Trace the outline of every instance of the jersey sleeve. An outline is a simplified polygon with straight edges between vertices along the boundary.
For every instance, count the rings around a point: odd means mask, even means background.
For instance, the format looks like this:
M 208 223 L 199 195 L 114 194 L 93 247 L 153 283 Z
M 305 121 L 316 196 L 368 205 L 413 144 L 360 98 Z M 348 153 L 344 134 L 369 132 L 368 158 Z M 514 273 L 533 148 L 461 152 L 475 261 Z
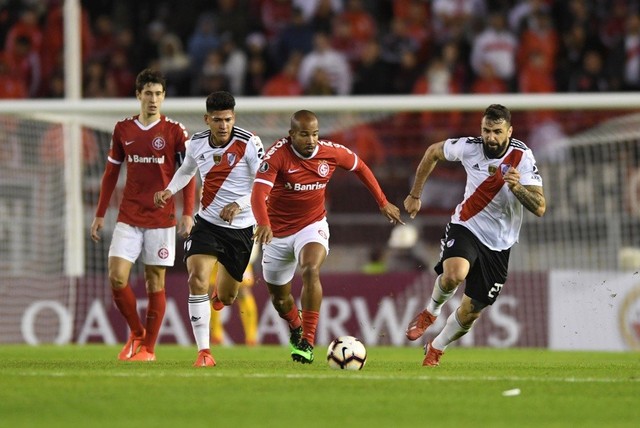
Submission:
M 524 155 L 518 167 L 521 176 L 520 183 L 525 186 L 543 186 L 542 178 L 539 173 L 534 156 L 531 150 L 526 150 Z
M 265 151 L 259 136 L 255 135 L 248 140 L 247 147 L 246 159 L 253 179 L 256 175 L 264 157 Z M 239 198 L 235 201 L 241 210 L 247 209 L 251 204 L 251 193 L 250 193 Z
M 464 157 L 464 150 L 467 145 L 466 142 L 467 138 L 452 138 L 445 140 L 444 144 L 443 149 L 445 157 L 448 161 L 462 161 Z
M 183 216 L 192 216 L 195 210 L 196 192 L 196 181 L 195 177 L 192 177 L 182 190 L 183 202 Z M 176 154 L 178 164 L 180 168 L 185 161 L 186 149 L 189 141 L 187 129 L 180 123 L 178 123 L 178 131 L 179 135 L 177 137 L 179 142 L 178 146 L 178 150 Z
M 175 173 L 169 184 L 167 185 L 166 189 L 171 191 L 174 196 L 178 191 L 182 189 L 191 181 L 193 181 L 194 190 L 193 191 L 195 194 L 195 180 L 192 180 L 197 170 L 197 163 L 193 155 L 190 145 L 187 144 L 187 149 L 185 153 L 184 160 L 182 164 Z

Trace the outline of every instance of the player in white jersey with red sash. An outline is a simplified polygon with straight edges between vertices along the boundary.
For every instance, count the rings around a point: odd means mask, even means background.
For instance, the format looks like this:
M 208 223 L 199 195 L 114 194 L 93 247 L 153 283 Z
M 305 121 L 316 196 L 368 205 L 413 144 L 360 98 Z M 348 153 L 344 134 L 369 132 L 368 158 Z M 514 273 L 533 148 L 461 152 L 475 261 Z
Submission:
M 176 217 L 174 203 L 168 204 L 160 211 L 153 205 L 153 194 L 167 185 L 184 155 L 187 133 L 183 125 L 169 119 L 159 112 L 165 97 L 166 82 L 160 73 L 147 69 L 138 74 L 136 81 L 136 94 L 141 106 L 140 114 L 118 122 L 114 129 L 106 167 L 102 180 L 99 201 L 91 228 L 91 237 L 96 242 L 101 239 L 99 233 L 104 225 L 104 217 L 117 182 L 122 164 L 126 163 L 127 169 L 126 182 L 109 251 L 108 267 L 114 303 L 125 319 L 131 331 L 129 338 L 118 356 L 119 360 L 140 361 L 155 361 L 155 345 L 166 307 L 165 288 L 165 276 L 166 266 L 173 266 L 175 257 Z M 147 296 L 149 300 L 145 327 L 138 316 L 136 298 L 128 283 L 130 271 L 139 256 L 145 265 L 144 272 Z M 195 181 L 191 180 L 183 191 L 183 214 L 180 220 L 180 233 L 186 237 L 193 224 L 192 216 L 195 203 Z
M 216 366 L 210 350 L 210 323 L 211 309 L 209 293 L 209 279 L 215 264 L 219 262 L 217 285 L 212 297 L 214 309 L 220 310 L 226 305 L 231 305 L 235 300 L 252 252 L 255 221 L 250 205 L 251 191 L 255 176 L 264 155 L 264 149 L 259 137 L 235 125 L 235 98 L 225 90 L 209 94 L 206 103 L 205 123 L 209 126 L 208 130 L 194 134 L 188 143 L 184 162 L 164 191 L 155 193 L 155 205 L 162 207 L 199 171 L 203 187 L 201 202 L 195 225 L 185 243 L 185 259 L 189 276 L 188 282 L 190 293 L 188 303 L 189 313 L 199 354 L 193 366 L 201 367 Z
M 370 169 L 357 155 L 343 145 L 319 139 L 319 129 L 317 117 L 313 112 L 301 109 L 292 116 L 289 137 L 278 140 L 268 151 L 256 177 L 251 200 L 253 210 L 257 223 L 255 243 L 264 244 L 262 265 L 264 278 L 267 283 L 272 302 L 279 315 L 289 323 L 291 355 L 294 361 L 308 363 L 313 362 L 313 348 L 322 295 L 319 273 L 329 251 L 329 229 L 326 218 L 325 201 L 326 186 L 334 172 L 338 167 L 355 173 L 373 195 L 382 213 L 392 223 L 402 223 L 399 210 L 395 205 L 389 203 Z M 291 292 L 291 281 L 298 266 L 301 270 L 303 283 L 301 296 L 302 320 Z
M 455 292 L 459 284 L 467 280 L 461 304 L 449 317 L 444 328 L 425 348 L 424 366 L 437 366 L 444 351 L 449 344 L 466 334 L 484 309 L 494 303 L 507 279 L 510 248 L 517 242 L 525 208 L 537 216 L 542 216 L 547 208 L 542 183 L 532 152 L 523 142 L 512 138 L 511 114 L 506 107 L 494 103 L 485 110 L 481 124 L 481 137 L 455 138 L 433 144 L 426 151 L 418 167 L 412 188 L 404 203 L 405 208 L 413 219 L 421 208 L 420 196 L 426 181 L 438 161 L 460 161 L 468 174 L 463 201 L 457 206 L 441 242 L 441 258 L 435 269 L 438 274 L 431 297 L 425 309 L 412 320 L 405 332 L 409 340 L 417 340 L 436 319 L 443 305 Z

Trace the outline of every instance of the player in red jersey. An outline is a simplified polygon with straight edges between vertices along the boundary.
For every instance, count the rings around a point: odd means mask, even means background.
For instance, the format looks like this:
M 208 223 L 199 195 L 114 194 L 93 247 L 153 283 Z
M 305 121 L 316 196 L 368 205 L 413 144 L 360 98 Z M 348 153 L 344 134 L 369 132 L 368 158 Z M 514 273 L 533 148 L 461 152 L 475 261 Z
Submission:
M 118 356 L 119 360 L 140 361 L 155 361 L 155 346 L 166 308 L 165 287 L 166 267 L 174 265 L 175 253 L 176 217 L 174 204 L 170 203 L 160 210 L 155 207 L 153 201 L 153 193 L 166 187 L 182 159 L 186 150 L 187 132 L 182 124 L 171 120 L 161 114 L 160 109 L 165 97 L 166 81 L 158 71 L 145 69 L 136 77 L 136 96 L 140 103 L 140 114 L 118 122 L 114 128 L 108 159 L 102 180 L 99 201 L 91 228 L 91 238 L 96 242 L 101 240 L 100 232 L 104 225 L 104 217 L 117 182 L 122 164 L 126 162 L 127 176 L 122 199 L 109 251 L 108 273 L 115 304 L 126 320 L 131 332 L 128 340 Z M 143 264 L 147 296 L 149 300 L 145 327 L 138 316 L 136 298 L 128 282 L 131 269 L 139 256 Z M 195 179 L 191 181 L 183 190 L 183 214 L 179 223 L 179 232 L 185 238 L 193 225 L 192 215 L 195 203 Z
M 439 160 L 460 161 L 467 174 L 464 199 L 456 208 L 441 240 L 441 259 L 434 269 L 438 275 L 426 306 L 409 324 L 406 333 L 408 340 L 418 340 L 433 323 L 440 313 L 443 304 L 451 298 L 460 284 L 465 280 L 465 290 L 460 305 L 448 318 L 442 331 L 426 345 L 423 366 L 437 366 L 446 347 L 467 333 L 486 307 L 494 303 L 506 281 L 511 246 L 517 242 L 525 209 L 537 216 L 545 215 L 546 203 L 541 179 L 532 151 L 522 142 L 512 137 L 511 112 L 503 105 L 493 104 L 486 109 L 482 117 L 480 137 L 452 138 L 429 145 L 417 169 L 413 185 L 404 202 L 405 208 L 413 219 L 421 208 L 420 196 L 426 181 Z
M 204 120 L 210 129 L 193 135 L 188 145 L 184 162 L 165 189 L 156 193 L 154 197 L 157 206 L 162 207 L 199 171 L 203 187 L 200 210 L 196 216 L 196 223 L 185 244 L 185 259 L 189 276 L 188 281 L 190 294 L 188 300 L 189 314 L 199 354 L 193 366 L 200 367 L 210 367 L 216 364 L 210 350 L 210 324 L 211 306 L 218 311 L 235 300 L 252 252 L 255 221 L 250 205 L 251 191 L 255 176 L 264 156 L 264 149 L 258 136 L 235 125 L 235 98 L 227 91 L 218 91 L 207 96 Z M 209 303 L 209 279 L 217 261 L 218 265 L 217 283 Z
M 371 192 L 379 206 L 382 213 L 393 224 L 402 223 L 399 208 L 388 202 L 376 179 L 367 165 L 354 153 L 343 145 L 319 139 L 319 128 L 317 116 L 312 111 L 302 110 L 293 114 L 288 137 L 280 139 L 270 148 L 256 176 L 251 199 L 252 207 L 257 223 L 254 240 L 263 245 L 263 275 L 268 287 L 272 302 L 279 315 L 289 323 L 291 356 L 294 361 L 308 363 L 313 362 L 313 349 L 322 297 L 322 290 L 319 273 L 329 251 L 329 232 L 325 207 L 325 189 L 332 175 L 338 167 L 354 172 Z M 291 281 L 299 265 L 303 283 L 301 296 L 302 312 L 301 317 L 291 292 Z

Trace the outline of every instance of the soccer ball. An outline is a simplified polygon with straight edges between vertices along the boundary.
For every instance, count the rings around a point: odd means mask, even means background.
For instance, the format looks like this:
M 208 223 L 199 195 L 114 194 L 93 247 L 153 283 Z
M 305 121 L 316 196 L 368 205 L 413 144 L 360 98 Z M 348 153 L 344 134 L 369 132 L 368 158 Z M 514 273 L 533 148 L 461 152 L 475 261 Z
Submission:
M 358 339 L 352 336 L 341 336 L 332 341 L 328 347 L 327 356 L 328 366 L 334 369 L 359 370 L 363 368 L 366 362 L 367 352 L 363 343 Z

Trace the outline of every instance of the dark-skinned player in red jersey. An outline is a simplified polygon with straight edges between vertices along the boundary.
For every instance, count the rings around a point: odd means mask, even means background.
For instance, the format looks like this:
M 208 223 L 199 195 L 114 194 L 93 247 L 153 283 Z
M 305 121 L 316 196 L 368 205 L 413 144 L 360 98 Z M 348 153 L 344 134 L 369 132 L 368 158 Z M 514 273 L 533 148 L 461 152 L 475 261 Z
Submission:
M 288 322 L 290 331 L 290 345 L 292 360 L 305 364 L 314 362 L 313 349 L 322 298 L 320 270 L 329 252 L 329 229 L 326 217 L 325 202 L 325 191 L 330 178 L 338 167 L 355 173 L 372 194 L 380 208 L 381 213 L 393 224 L 402 223 L 399 208 L 389 202 L 368 166 L 351 150 L 340 144 L 319 139 L 319 127 L 317 115 L 307 110 L 300 110 L 292 116 L 288 137 L 278 140 L 267 153 L 254 182 L 251 203 L 257 223 L 254 238 L 256 242 L 263 245 L 262 274 L 267 284 L 272 303 L 280 316 Z M 301 315 L 292 294 L 291 282 L 298 267 L 302 276 Z

